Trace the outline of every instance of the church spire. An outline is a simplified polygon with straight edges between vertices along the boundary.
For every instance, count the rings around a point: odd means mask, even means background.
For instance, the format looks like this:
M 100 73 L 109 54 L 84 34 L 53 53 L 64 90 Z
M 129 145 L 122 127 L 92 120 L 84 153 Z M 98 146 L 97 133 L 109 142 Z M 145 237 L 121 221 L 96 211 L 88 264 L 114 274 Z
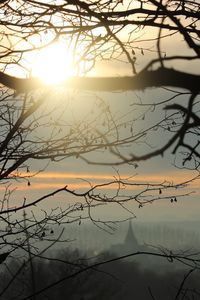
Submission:
M 124 241 L 124 243 L 125 245 L 135 247 L 133 248 L 138 247 L 138 243 L 133 231 L 132 226 L 131 220 L 130 219 L 129 224 L 128 230 Z

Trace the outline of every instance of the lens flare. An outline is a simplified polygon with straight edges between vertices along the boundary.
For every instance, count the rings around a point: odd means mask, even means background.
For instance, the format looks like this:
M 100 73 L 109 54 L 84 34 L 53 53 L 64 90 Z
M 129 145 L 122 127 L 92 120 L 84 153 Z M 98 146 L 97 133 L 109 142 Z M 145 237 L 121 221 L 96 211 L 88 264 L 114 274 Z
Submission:
M 32 74 L 33 76 L 38 78 L 45 82 L 47 84 L 58 84 L 62 82 L 68 77 L 72 75 L 73 75 L 73 57 L 72 55 L 65 46 L 64 44 L 57 42 L 45 48 L 44 48 L 38 52 L 33 62 L 32 63 Z

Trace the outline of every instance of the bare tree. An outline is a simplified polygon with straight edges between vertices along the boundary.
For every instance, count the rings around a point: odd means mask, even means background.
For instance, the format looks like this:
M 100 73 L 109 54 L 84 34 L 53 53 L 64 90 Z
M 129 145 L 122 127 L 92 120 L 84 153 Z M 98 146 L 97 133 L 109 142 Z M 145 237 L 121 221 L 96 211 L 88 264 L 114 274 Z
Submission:
M 11 183 L 24 181 L 30 187 L 33 176 L 46 168 L 44 163 L 59 162 L 70 157 L 80 159 L 90 164 L 115 166 L 125 164 L 131 165 L 134 169 L 138 167 L 137 162 L 164 154 L 169 150 L 174 154 L 178 154 L 181 161 L 181 167 L 196 170 L 198 176 L 200 152 L 199 135 L 199 95 L 200 79 L 197 66 L 200 56 L 200 32 L 198 27 L 199 11 L 199 1 L 157 1 L 153 0 L 127 1 L 82 1 L 76 0 L 51 2 L 28 0 L 0 1 L 0 22 L 1 28 L 0 63 L 1 67 L 0 78 L 1 87 L 0 110 L 0 179 L 6 193 L 2 196 L 0 215 L 3 230 L 0 235 L 2 252 L 10 254 L 20 248 L 27 251 L 30 263 L 37 250 L 33 243 L 44 238 L 54 243 L 51 233 L 53 224 L 76 222 L 80 223 L 82 219 L 89 218 L 97 225 L 112 228 L 114 222 L 107 222 L 96 219 L 93 215 L 93 209 L 100 205 L 115 204 L 126 209 L 126 203 L 134 202 L 140 207 L 152 202 L 163 199 L 176 202 L 179 196 L 189 195 L 187 192 L 177 192 L 177 188 L 185 186 L 191 180 L 175 184 L 168 182 L 137 182 L 134 177 L 124 178 L 117 172 L 113 179 L 99 184 L 88 183 L 88 188 L 85 192 L 70 189 L 67 185 L 54 191 L 31 200 L 25 197 L 16 203 Z M 49 105 L 50 98 L 58 98 L 56 89 L 33 77 L 31 61 L 36 53 L 60 40 L 70 49 L 73 59 L 74 75 L 63 82 L 63 87 L 68 90 L 74 89 L 92 92 L 94 113 L 87 117 L 82 117 L 78 120 L 69 119 L 67 101 L 54 105 Z M 158 99 L 152 102 L 141 99 L 140 94 L 127 104 L 128 112 L 116 113 L 113 105 L 103 99 L 103 92 L 149 91 L 153 87 Z M 81 200 L 73 204 L 67 204 L 65 208 L 57 207 L 44 212 L 38 217 L 37 212 L 42 202 L 51 197 L 62 193 Z M 128 75 L 120 74 L 114 77 L 91 77 L 91 72 L 100 65 L 110 67 L 119 66 L 127 71 Z M 41 162 L 42 167 L 36 170 L 33 166 L 35 161 Z M 159 141 L 154 149 L 151 140 L 157 137 Z M 105 189 L 112 186 L 113 193 L 105 193 Z M 160 93 L 166 98 L 161 99 Z M 172 48 L 171 43 L 177 44 Z M 51 60 L 56 60 L 56 55 Z M 100 155 L 96 156 L 97 150 Z
M 1 10 L 2 14 L 2 25 L 6 33 L 2 33 L 1 62 L 5 71 L 1 72 L 0 80 L 2 84 L 18 91 L 28 91 L 39 86 L 39 80 L 15 78 L 6 74 L 6 70 L 15 64 L 27 74 L 32 70 L 27 70 L 26 55 L 50 44 L 59 39 L 64 38 L 73 45 L 74 57 L 74 67 L 80 75 L 89 72 L 99 62 L 110 64 L 121 61 L 130 65 L 130 72 L 133 76 L 106 78 L 90 78 L 84 77 L 70 78 L 66 84 L 71 87 L 78 89 L 113 91 L 120 90 L 143 90 L 150 87 L 168 87 L 185 89 L 189 99 L 185 105 L 177 99 L 176 103 L 170 102 L 164 107 L 168 114 L 173 111 L 177 116 L 185 114 L 183 118 L 173 125 L 170 131 L 175 133 L 162 146 L 157 149 L 141 155 L 132 154 L 128 157 L 119 157 L 121 162 L 144 160 L 163 153 L 173 145 L 175 154 L 178 148 L 186 150 L 189 159 L 192 157 L 199 158 L 199 145 L 197 140 L 191 147 L 186 138 L 191 132 L 198 136 L 199 117 L 197 113 L 199 86 L 199 75 L 193 72 L 192 65 L 196 65 L 199 60 L 199 31 L 198 24 L 199 6 L 197 1 L 166 1 L 162 3 L 155 1 L 126 1 L 101 1 L 97 3 L 92 1 L 68 1 L 47 3 L 42 1 L 7 1 L 2 4 Z M 178 45 L 174 52 L 167 46 L 175 41 Z M 173 98 L 181 98 L 180 91 L 175 90 Z M 45 37 L 48 33 L 50 37 L 45 44 Z M 146 38 L 145 34 L 146 30 L 151 31 Z M 184 53 L 180 56 L 180 46 Z M 187 63 L 187 70 L 182 66 Z M 132 145 L 132 138 L 127 143 Z M 114 154 L 119 152 L 112 148 Z

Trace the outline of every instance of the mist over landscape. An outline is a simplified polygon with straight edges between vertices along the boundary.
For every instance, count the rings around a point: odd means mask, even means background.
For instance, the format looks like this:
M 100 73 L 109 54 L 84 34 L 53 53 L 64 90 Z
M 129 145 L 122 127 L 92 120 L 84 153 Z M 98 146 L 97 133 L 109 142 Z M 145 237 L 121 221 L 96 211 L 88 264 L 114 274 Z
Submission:
M 137 299 L 152 299 L 152 295 L 157 299 L 174 299 L 178 293 L 185 276 L 192 270 L 187 261 L 154 256 L 154 254 L 174 254 L 199 257 L 198 251 L 200 240 L 199 221 L 189 222 L 139 222 L 134 220 L 115 225 L 115 230 L 108 233 L 89 223 L 77 226 L 55 227 L 48 236 L 46 241 L 42 240 L 34 245 L 40 248 L 39 255 L 34 258 L 33 262 L 37 289 L 41 290 L 52 283 L 52 287 L 37 295 L 37 299 L 58 299 L 70 294 L 70 299 L 133 299 L 133 295 Z M 19 272 L 20 262 L 23 262 L 25 252 L 20 249 L 16 257 L 10 258 L 6 268 L 2 266 L 1 273 L 1 292 L 7 279 L 19 271 L 18 277 L 14 283 L 14 288 L 6 292 L 1 299 L 21 299 L 29 294 L 30 274 L 30 269 L 28 265 L 23 272 Z M 199 297 L 194 289 L 198 289 L 199 277 L 194 270 L 184 284 L 183 291 L 194 299 Z M 46 242 L 53 236 L 55 237 L 64 231 L 59 243 L 47 250 L 50 242 Z M 134 255 L 122 259 L 118 258 L 131 253 Z M 54 283 L 64 278 L 60 283 L 54 286 Z M 130 239 L 132 234 L 132 242 Z

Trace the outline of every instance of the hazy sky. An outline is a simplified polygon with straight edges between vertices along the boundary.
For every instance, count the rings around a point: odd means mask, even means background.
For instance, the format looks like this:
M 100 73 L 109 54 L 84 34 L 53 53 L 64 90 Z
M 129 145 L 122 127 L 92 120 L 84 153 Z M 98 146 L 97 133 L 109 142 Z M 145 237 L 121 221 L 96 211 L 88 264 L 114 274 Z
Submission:
M 31 184 L 29 187 L 26 181 L 21 183 L 12 184 L 18 188 L 13 195 L 13 200 L 22 201 L 25 196 L 27 200 L 34 199 L 54 190 L 62 187 L 68 185 L 70 189 L 81 191 L 90 188 L 89 181 L 94 185 L 112 181 L 119 171 L 123 179 L 134 175 L 130 182 L 143 183 L 160 183 L 167 181 L 174 183 L 180 183 L 188 180 L 197 174 L 193 171 L 177 169 L 174 165 L 175 161 L 170 149 L 163 157 L 159 156 L 148 161 L 138 163 L 138 168 L 129 165 L 113 166 L 105 166 L 89 165 L 78 158 L 73 157 L 60 162 L 51 162 L 48 166 L 45 171 L 30 179 Z M 130 202 L 127 207 L 132 210 L 138 220 L 149 220 L 153 221 L 160 220 L 175 220 L 198 219 L 200 210 L 199 197 L 199 185 L 198 181 L 183 189 L 176 191 L 172 190 L 172 195 L 176 194 L 181 194 L 196 191 L 196 193 L 186 197 L 180 197 L 177 203 L 172 203 L 168 200 L 158 201 L 139 209 L 138 204 L 134 202 Z M 147 103 L 153 102 L 167 97 L 166 93 L 161 90 L 150 90 L 143 93 L 123 93 L 111 94 L 101 93 L 101 97 L 109 104 L 117 116 L 123 115 L 125 120 L 137 116 L 142 115 L 142 108 L 132 105 L 140 99 Z M 61 91 L 52 96 L 49 103 L 53 106 L 63 102 L 70 101 L 66 107 L 66 113 L 65 118 L 70 122 L 87 118 L 91 118 L 95 116 L 89 114 L 93 105 L 95 95 L 92 93 L 75 93 L 73 100 L 66 91 Z M 128 212 L 118 205 L 111 205 L 93 210 L 93 214 L 96 219 L 111 220 L 127 218 L 131 216 Z M 45 201 L 41 206 L 50 209 L 58 205 L 65 207 L 68 203 L 81 200 L 73 198 L 68 194 L 61 193 L 55 197 Z M 158 120 L 163 116 L 159 108 L 158 111 L 154 111 L 147 114 L 146 119 L 138 121 L 138 130 Z M 161 131 L 150 136 L 149 142 L 155 147 L 166 141 L 167 137 L 167 133 Z M 106 150 L 105 152 L 89 154 L 88 158 L 96 160 L 103 159 L 108 162 L 111 158 Z M 30 161 L 30 171 L 33 172 L 43 168 L 47 165 L 47 161 Z M 129 148 L 127 153 L 142 151 L 150 148 L 142 144 L 133 149 Z M 131 192 L 130 188 L 127 193 L 135 193 L 134 188 Z M 104 193 L 110 193 L 110 189 L 106 189 Z M 123 129 L 125 135 L 127 128 Z M 113 192 L 116 187 L 112 186 Z M 179 165 L 179 159 L 176 160 Z M 58 109 L 62 110 L 62 106 Z
M 27 182 L 12 184 L 18 188 L 13 195 L 13 200 L 26 198 L 33 199 L 67 184 L 73 189 L 83 189 L 89 187 L 87 180 L 95 184 L 111 180 L 119 172 L 124 177 L 135 175 L 134 179 L 138 182 L 149 182 L 158 183 L 166 180 L 172 182 L 179 183 L 194 176 L 196 172 L 191 172 L 178 169 L 173 166 L 175 162 L 180 166 L 179 158 L 175 159 L 171 154 L 171 149 L 162 157 L 157 157 L 148 161 L 138 163 L 137 169 L 129 165 L 115 166 L 117 167 L 89 165 L 79 159 L 73 158 L 68 159 L 59 163 L 52 162 L 43 173 L 31 180 L 31 186 L 27 186 Z M 81 120 L 85 121 L 88 118 L 95 118 L 96 110 L 94 103 L 98 97 L 101 97 L 105 103 L 109 103 L 112 112 L 116 119 L 119 118 L 125 122 L 132 119 L 141 117 L 135 126 L 137 131 L 146 128 L 155 122 L 163 118 L 164 112 L 159 108 L 147 113 L 144 121 L 142 118 L 143 114 L 147 108 L 133 105 L 136 103 L 155 103 L 161 100 L 166 100 L 170 93 L 161 89 L 149 89 L 143 92 L 110 93 L 102 93 L 98 94 L 86 92 L 69 91 L 64 88 L 55 88 L 57 89 L 48 100 L 48 106 L 51 110 L 54 106 L 58 113 L 65 107 L 66 112 L 63 117 L 69 124 Z M 138 210 L 138 204 L 133 204 L 133 210 L 138 218 L 153 219 L 173 219 L 198 218 L 200 210 L 200 204 L 198 203 L 199 191 L 199 186 L 197 182 L 186 188 L 186 192 L 196 190 L 196 194 L 182 199 L 173 205 L 168 201 L 158 202 Z M 130 66 L 119 61 L 106 61 L 97 63 L 95 70 L 90 74 L 105 76 L 121 76 L 130 74 Z M 181 47 L 182 54 L 186 53 L 189 54 L 190 50 L 184 46 L 183 40 L 171 37 L 162 41 L 161 46 L 167 56 L 177 53 Z M 148 51 L 144 50 L 145 56 L 140 51 L 141 44 L 136 42 L 136 47 L 138 44 L 136 67 L 138 71 L 143 68 L 148 61 L 156 57 L 155 48 L 151 48 L 152 43 L 146 42 L 142 46 L 154 51 Z M 113 207 L 98 209 L 98 216 L 103 218 L 106 216 L 114 218 L 129 216 L 126 211 L 117 206 Z M 147 142 L 153 147 L 157 147 L 166 141 L 169 137 L 168 132 L 164 131 L 160 133 L 154 132 L 147 138 Z M 177 62 L 176 65 L 179 69 L 196 72 L 198 70 L 198 66 L 188 61 L 183 62 Z M 109 161 L 112 159 L 107 152 L 89 154 L 89 158 L 96 160 L 104 160 Z M 47 162 L 30 161 L 30 170 L 33 172 L 46 166 Z M 140 144 L 132 149 L 127 149 L 127 154 L 144 152 L 144 149 L 148 149 L 148 145 Z M 63 204 L 70 200 L 70 196 L 61 194 L 56 198 Z M 144 39 L 153 36 L 153 31 L 149 28 L 145 30 Z M 121 130 L 122 134 L 126 135 L 127 127 Z M 52 200 L 47 201 L 49 206 L 51 206 Z M 185 101 L 186 98 L 181 97 L 181 102 Z M 94 112 L 90 115 L 93 108 Z M 82 178 L 82 180 L 75 178 Z

